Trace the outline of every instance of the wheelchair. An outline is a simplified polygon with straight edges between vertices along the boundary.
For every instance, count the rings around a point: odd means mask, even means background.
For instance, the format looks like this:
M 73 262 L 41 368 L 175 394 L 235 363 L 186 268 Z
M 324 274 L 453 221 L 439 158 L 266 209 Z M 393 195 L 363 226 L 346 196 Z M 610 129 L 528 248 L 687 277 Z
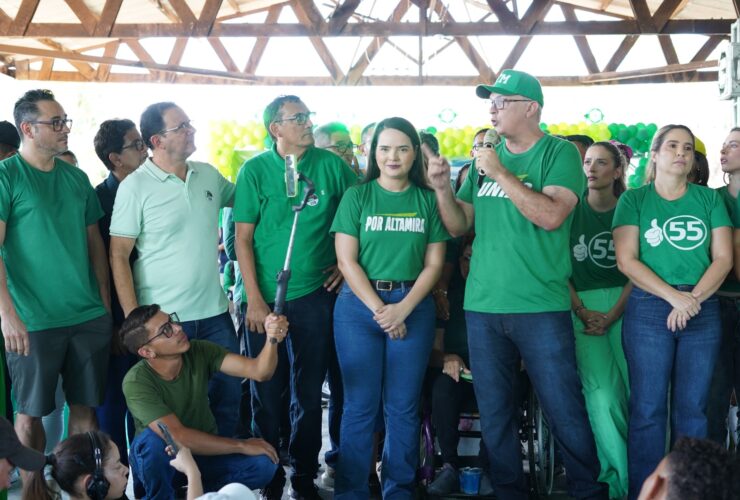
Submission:
M 519 436 L 522 447 L 523 467 L 528 479 L 528 485 L 531 498 L 543 498 L 552 495 L 556 475 L 555 458 L 555 443 L 547 423 L 546 418 L 539 404 L 536 394 L 527 377 L 526 372 L 522 372 L 520 398 L 520 421 Z M 427 400 L 423 405 L 420 434 L 420 457 L 417 477 L 422 495 L 427 496 L 426 488 L 434 479 L 436 470 L 441 466 L 441 458 L 435 439 L 435 433 L 432 423 L 431 406 Z M 481 439 L 480 425 L 459 427 L 460 438 L 472 438 Z M 460 415 L 461 422 L 469 421 L 480 421 L 477 408 L 464 408 Z M 460 456 L 461 466 L 473 465 L 477 456 Z M 460 498 L 471 496 L 459 493 L 449 496 Z

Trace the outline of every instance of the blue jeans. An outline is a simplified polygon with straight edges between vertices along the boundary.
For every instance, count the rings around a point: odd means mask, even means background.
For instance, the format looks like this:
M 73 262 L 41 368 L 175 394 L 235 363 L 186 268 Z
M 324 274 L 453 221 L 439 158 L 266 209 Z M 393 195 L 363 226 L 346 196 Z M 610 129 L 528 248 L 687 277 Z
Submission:
M 726 421 L 728 414 L 730 399 L 733 389 L 740 392 L 740 313 L 738 309 L 739 299 L 724 297 L 719 297 L 720 303 L 722 330 L 722 337 L 721 346 L 710 387 L 710 391 L 707 410 L 708 428 L 708 438 L 714 440 L 723 445 L 725 444 L 727 433 Z
M 298 490 L 310 487 L 318 470 L 318 458 L 322 443 L 321 432 L 322 419 L 321 390 L 327 369 L 331 335 L 331 314 L 336 295 L 321 287 L 308 295 L 286 302 L 284 312 L 290 323 L 287 339 L 278 346 L 278 366 L 271 380 L 264 382 L 252 382 L 253 432 L 279 450 L 279 431 L 281 419 L 281 396 L 284 388 L 289 385 L 291 392 L 290 414 L 291 420 L 291 434 L 289 448 L 292 469 L 291 484 Z M 255 357 L 262 351 L 266 336 L 249 330 L 247 340 L 250 357 Z
M 700 313 L 688 322 L 686 329 L 673 332 L 667 329 L 666 320 L 672 308 L 668 302 L 635 286 L 627 303 L 623 323 L 623 344 L 629 372 L 630 383 L 628 453 L 629 499 L 637 498 L 642 484 L 666 453 L 667 420 L 669 416 L 667 400 L 670 396 L 671 444 L 682 436 L 705 438 L 708 430 L 706 412 L 710 384 L 721 341 L 720 311 L 718 298 L 713 297 L 702 303 Z M 679 290 L 690 291 L 694 286 L 678 286 Z
M 419 451 L 419 401 L 425 372 L 434 339 L 435 311 L 431 296 L 426 297 L 406 319 L 407 336 L 401 340 L 391 340 L 373 319 L 373 314 L 345 283 L 339 294 L 334 313 L 335 343 L 344 385 L 344 409 L 341 426 L 341 442 L 335 478 L 335 495 L 337 499 L 369 499 L 368 478 L 373 460 L 372 443 L 379 407 L 382 401 L 386 425 L 386 435 L 382 459 L 383 499 L 413 498 Z M 399 303 L 411 289 L 403 287 L 389 292 L 377 292 L 385 304 Z
M 600 470 L 593 436 L 586 412 L 581 383 L 577 372 L 575 354 L 575 342 L 570 312 L 503 314 L 482 313 L 467 311 L 468 344 L 475 392 L 481 419 L 481 427 L 490 465 L 490 473 L 497 499 L 528 499 L 522 466 L 521 449 L 518 434 L 520 422 L 515 386 L 522 359 L 561 454 L 567 473 L 569 495 L 579 499 L 608 498 L 607 485 L 597 481 Z
M 330 397 L 328 407 L 328 419 L 329 435 L 331 447 L 325 454 L 325 462 L 329 467 L 336 468 L 339 450 L 340 434 L 344 400 L 342 379 L 333 336 L 330 342 L 330 347 L 327 377 L 330 393 Z
M 176 474 L 184 478 L 169 463 L 171 459 L 166 453 L 164 440 L 148 428 L 136 437 L 131 445 L 129 458 L 133 474 L 144 486 L 146 493 L 144 500 L 170 500 L 176 497 L 172 484 Z M 252 456 L 239 454 L 228 454 L 211 456 L 195 455 L 195 460 L 200 470 L 203 484 L 204 492 L 216 491 L 227 484 L 235 482 L 243 484 L 252 489 L 262 488 L 271 481 L 278 467 L 265 455 Z
M 240 379 L 218 372 L 211 379 L 209 383 L 209 404 L 216 421 L 219 435 L 226 437 L 233 437 L 236 433 L 239 413 L 241 394 L 241 388 Z M 223 347 L 232 353 L 239 354 L 238 340 L 231 317 L 227 311 L 214 317 L 182 322 L 182 327 L 189 339 L 207 340 Z
M 121 461 L 124 465 L 128 465 L 127 447 L 129 440 L 133 439 L 134 425 L 133 417 L 129 414 L 122 388 L 123 379 L 128 371 L 137 361 L 137 356 L 128 353 L 121 355 L 111 354 L 109 361 L 106 386 L 103 403 L 95 409 L 100 430 L 108 434 L 119 449 Z M 129 433 L 126 434 L 127 422 Z

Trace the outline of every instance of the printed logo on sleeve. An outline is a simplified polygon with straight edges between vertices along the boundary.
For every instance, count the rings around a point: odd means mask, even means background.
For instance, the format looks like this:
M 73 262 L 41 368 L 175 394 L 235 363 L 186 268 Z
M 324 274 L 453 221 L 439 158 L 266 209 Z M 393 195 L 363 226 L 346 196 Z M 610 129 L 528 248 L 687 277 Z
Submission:
M 592 237 L 588 244 L 585 243 L 585 235 L 581 234 L 576 245 L 573 248 L 573 256 L 579 263 L 589 258 L 596 266 L 607 269 L 616 267 L 616 260 L 614 243 L 610 231 L 604 231 Z
M 411 213 L 382 214 L 367 216 L 365 226 L 365 232 L 372 232 L 383 231 L 390 232 L 406 232 L 425 233 L 425 219 L 417 216 L 416 212 Z
M 680 250 L 692 250 L 702 245 L 706 239 L 708 233 L 707 228 L 704 222 L 696 217 L 689 215 L 679 215 L 666 220 L 662 227 L 658 225 L 657 219 L 651 219 L 651 228 L 644 232 L 644 237 L 648 244 L 653 247 L 659 246 L 663 241 L 667 241 L 670 245 Z

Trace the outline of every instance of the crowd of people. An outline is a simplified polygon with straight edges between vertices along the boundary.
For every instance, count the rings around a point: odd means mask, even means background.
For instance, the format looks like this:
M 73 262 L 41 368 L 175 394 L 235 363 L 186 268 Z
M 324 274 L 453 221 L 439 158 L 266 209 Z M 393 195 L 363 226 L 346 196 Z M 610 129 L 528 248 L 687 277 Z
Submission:
M 126 118 L 101 122 L 92 146 L 110 175 L 94 189 L 66 147 L 72 121 L 49 90 L 28 90 L 14 105 L 14 124 L 0 122 L 0 324 L 4 341 L 10 420 L 0 419 L 0 488 L 11 465 L 21 469 L 24 499 L 52 498 L 43 470 L 72 498 L 121 499 L 131 470 L 136 499 L 196 498 L 236 482 L 271 500 L 283 497 L 287 478 L 280 461 L 281 437 L 286 436 L 291 498 L 317 500 L 322 442 L 322 385 L 328 377 L 330 442 L 321 479 L 341 499 L 368 499 L 380 461 L 380 489 L 386 498 L 414 498 L 417 484 L 421 399 L 429 398 L 443 464 L 427 491 L 442 496 L 457 492 L 460 466 L 458 421 L 461 408 L 477 407 L 481 425 L 481 494 L 503 499 L 528 499 L 519 433 L 522 376 L 529 379 L 546 417 L 572 498 L 740 498 L 740 464 L 724 449 L 727 409 L 740 380 L 737 262 L 739 248 L 740 129 L 732 129 L 720 153 L 728 184 L 717 190 L 706 188 L 692 130 L 681 124 L 658 129 L 651 146 L 649 183 L 627 191 L 624 181 L 632 151 L 620 142 L 548 135 L 539 128 L 545 98 L 536 77 L 508 69 L 491 85 L 478 85 L 475 93 L 489 105 L 492 128 L 478 131 L 472 139 L 471 160 L 455 177 L 435 138 L 396 116 L 366 126 L 357 147 L 341 122 L 314 127 L 311 110 L 297 95 L 278 96 L 262 113 L 272 148 L 247 160 L 233 184 L 209 164 L 193 160 L 195 129 L 184 109 L 169 101 L 149 105 L 137 124 Z M 44 417 L 60 409 L 60 397 L 69 407 L 69 437 L 48 449 Z M 234 261 L 233 315 L 217 266 L 221 225 L 224 251 Z M 285 162 L 294 160 L 306 196 L 291 196 Z M 289 282 L 283 302 L 276 277 L 289 263 Z M 361 171 L 355 149 L 366 159 Z

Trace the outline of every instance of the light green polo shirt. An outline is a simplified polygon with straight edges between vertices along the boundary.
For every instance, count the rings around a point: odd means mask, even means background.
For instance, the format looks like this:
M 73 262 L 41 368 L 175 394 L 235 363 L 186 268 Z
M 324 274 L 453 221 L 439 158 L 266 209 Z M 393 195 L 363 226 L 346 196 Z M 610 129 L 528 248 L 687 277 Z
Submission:
M 166 312 L 177 312 L 182 321 L 187 321 L 208 318 L 225 312 L 229 306 L 220 284 L 217 262 L 219 209 L 233 203 L 235 186 L 227 180 L 213 167 L 205 163 L 189 161 L 185 183 L 173 174 L 165 172 L 148 159 L 144 164 L 121 183 L 115 201 L 110 230 L 110 235 L 135 239 L 138 256 L 133 268 L 134 287 L 139 304 L 158 303 Z

